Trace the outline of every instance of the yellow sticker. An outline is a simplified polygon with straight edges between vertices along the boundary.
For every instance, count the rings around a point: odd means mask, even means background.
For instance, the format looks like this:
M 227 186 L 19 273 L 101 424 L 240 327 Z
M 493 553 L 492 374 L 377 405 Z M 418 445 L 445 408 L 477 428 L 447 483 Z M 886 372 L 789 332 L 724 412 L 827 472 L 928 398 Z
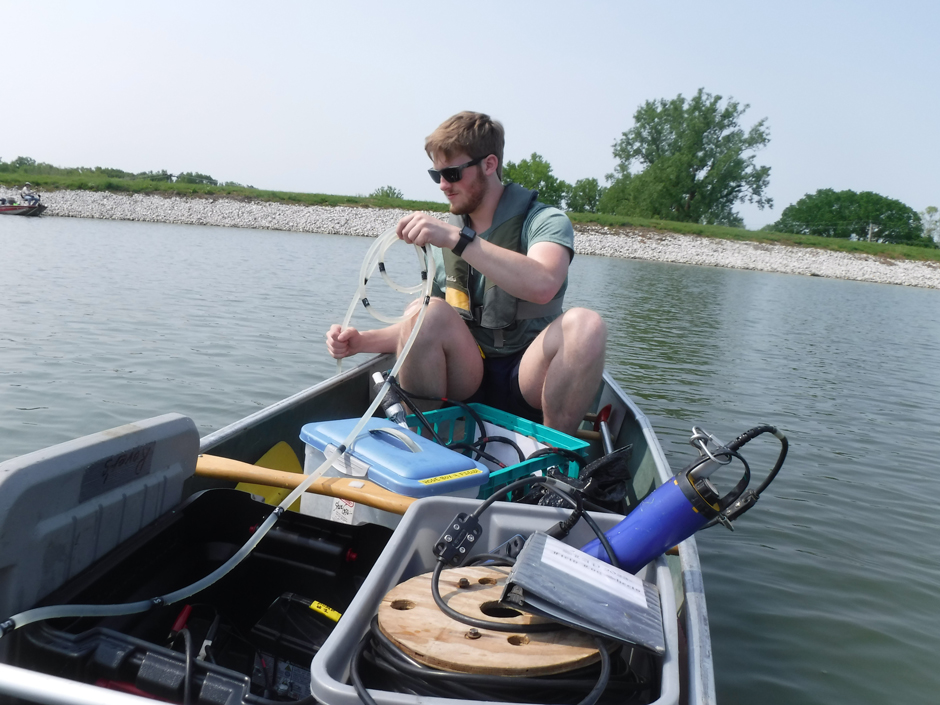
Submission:
M 429 485 L 450 480 L 482 473 L 482 471 L 476 467 L 459 472 L 425 479 L 420 481 L 422 484 Z
M 310 609 L 311 609 L 323 615 L 334 622 L 338 622 L 342 615 L 335 610 L 317 601 L 313 601 L 310 605 Z

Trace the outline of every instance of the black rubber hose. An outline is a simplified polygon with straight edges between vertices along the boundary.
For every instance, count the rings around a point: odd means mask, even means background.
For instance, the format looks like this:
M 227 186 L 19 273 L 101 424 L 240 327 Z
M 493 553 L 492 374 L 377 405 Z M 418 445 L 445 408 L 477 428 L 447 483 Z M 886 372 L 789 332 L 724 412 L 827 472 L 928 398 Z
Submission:
M 547 477 L 539 476 L 527 476 L 509 484 L 495 492 L 481 503 L 474 511 L 471 516 L 478 518 L 490 506 L 502 496 L 506 495 L 519 488 L 531 484 L 543 484 L 548 489 L 566 498 L 577 508 L 577 502 L 564 490 L 571 490 L 570 486 Z M 607 553 L 612 565 L 619 567 L 615 554 L 606 536 L 593 519 L 584 513 L 583 518 L 595 534 Z
M 443 397 L 432 397 L 415 394 L 405 391 L 394 379 L 390 382 L 395 388 L 398 393 L 408 400 L 409 404 L 421 420 L 421 415 L 412 402 L 411 404 L 411 399 L 415 399 L 427 401 L 438 401 L 453 404 L 461 408 L 473 419 L 477 426 L 480 438 L 485 436 L 485 427 L 482 419 L 476 411 L 469 405 L 463 402 Z M 436 440 L 442 445 L 447 445 L 439 439 Z
M 777 459 L 774 465 L 764 480 L 755 492 L 758 496 L 766 489 L 776 476 L 781 468 L 787 456 L 789 443 L 785 435 L 772 425 L 762 424 L 743 433 L 726 446 L 731 450 L 737 450 L 758 436 L 764 433 L 770 433 L 776 437 L 781 443 L 781 449 Z
M 424 399 L 426 398 L 408 394 L 400 387 L 394 377 L 388 377 L 387 380 L 391 388 L 395 390 L 401 398 L 405 400 L 421 424 L 426 429 L 433 440 L 440 445 L 444 446 L 446 445 L 436 432 L 433 427 L 423 414 L 414 403 L 412 399 Z
M 563 690 L 582 690 L 592 681 L 572 678 L 563 679 L 495 676 L 445 672 L 416 663 L 402 653 L 380 630 L 377 623 L 377 617 L 373 617 L 369 634 L 378 645 L 379 655 L 372 661 L 394 676 L 408 675 L 413 682 L 419 682 L 430 688 L 430 681 L 436 681 L 463 692 L 472 699 L 496 699 L 479 692 L 480 688 L 495 689 L 497 693 L 502 693 L 501 699 L 518 701 L 519 693 L 529 693 L 536 688 L 544 688 L 552 691 Z M 610 656 L 603 641 L 595 636 L 595 645 L 599 652 L 601 667 L 592 689 L 578 705 L 594 705 L 606 689 L 612 672 Z M 385 667 L 379 664 L 380 657 L 386 661 Z M 465 689 L 469 686 L 477 691 Z M 637 684 L 636 689 L 644 686 Z
M 353 686 L 357 694 L 364 705 L 377 705 L 376 701 L 372 697 L 368 692 L 361 678 L 359 671 L 359 664 L 363 654 L 371 639 L 371 633 L 367 632 L 362 638 L 357 646 L 350 663 L 350 677 Z
M 445 564 L 439 560 L 433 570 L 431 584 L 432 597 L 440 610 L 450 618 L 472 627 L 504 632 L 525 632 L 530 633 L 554 631 L 559 629 L 559 625 L 552 623 L 522 625 L 487 621 L 462 614 L 446 604 L 440 593 L 439 580 Z M 560 488 L 567 486 L 545 477 L 526 477 L 512 483 L 500 492 L 507 493 L 525 484 L 544 484 L 546 488 L 558 494 L 575 506 L 574 514 L 585 520 L 595 533 L 607 552 L 612 565 L 619 568 L 616 556 L 607 538 L 593 519 L 584 514 L 577 499 Z M 495 494 L 485 500 L 473 513 L 474 518 L 478 518 L 495 500 Z
M 431 587 L 432 596 L 436 604 L 442 613 L 454 620 L 475 628 L 502 632 L 525 633 L 540 633 L 561 630 L 563 626 L 554 622 L 531 624 L 512 624 L 479 619 L 456 611 L 445 602 L 441 596 L 439 583 L 441 573 L 446 565 L 440 561 L 436 564 L 432 574 Z
M 489 443 L 502 443 L 511 446 L 517 453 L 519 463 L 525 462 L 527 459 L 525 455 L 517 443 L 510 438 L 502 436 L 485 436 L 473 442 L 472 446 L 481 445 L 484 447 Z
M 480 448 L 477 448 L 473 445 L 461 442 L 445 446 L 453 450 L 466 450 L 477 455 L 479 457 L 487 460 L 500 468 L 504 468 L 507 466 L 503 462 Z

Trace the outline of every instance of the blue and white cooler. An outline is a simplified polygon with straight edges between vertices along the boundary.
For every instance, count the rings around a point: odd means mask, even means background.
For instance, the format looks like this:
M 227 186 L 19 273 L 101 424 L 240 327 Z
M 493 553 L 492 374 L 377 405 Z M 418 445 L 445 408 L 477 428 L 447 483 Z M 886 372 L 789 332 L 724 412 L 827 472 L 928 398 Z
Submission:
M 371 418 L 346 452 L 327 469 L 323 477 L 349 477 L 366 479 L 392 492 L 415 498 L 440 495 L 477 498 L 480 487 L 489 480 L 489 471 L 486 466 L 385 419 Z M 398 515 L 339 498 L 305 493 L 301 499 L 301 513 L 347 524 L 373 523 L 395 528 L 401 519 Z M 312 423 L 303 426 L 300 437 L 306 445 L 304 472 L 309 475 L 322 465 L 326 458 L 342 444 L 359 420 L 354 418 Z

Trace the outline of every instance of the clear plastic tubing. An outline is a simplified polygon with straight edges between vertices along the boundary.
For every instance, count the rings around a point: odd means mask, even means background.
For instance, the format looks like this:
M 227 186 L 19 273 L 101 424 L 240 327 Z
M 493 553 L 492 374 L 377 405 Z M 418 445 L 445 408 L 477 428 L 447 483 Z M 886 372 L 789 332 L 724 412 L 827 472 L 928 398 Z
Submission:
M 284 499 L 257 529 L 249 540 L 224 564 L 202 579 L 188 586 L 162 596 L 136 602 L 110 605 L 59 605 L 36 608 L 17 614 L 0 624 L 0 638 L 16 628 L 36 622 L 55 618 L 102 617 L 140 613 L 156 607 L 177 603 L 209 587 L 232 570 L 248 556 L 292 503 L 332 465 L 355 440 L 386 394 L 390 385 L 387 379 L 378 394 L 339 448 L 326 457 L 323 463 Z M 434 259 L 430 252 L 416 246 L 424 280 L 417 287 L 405 288 L 396 284 L 383 272 L 383 278 L 394 288 L 405 293 L 413 293 L 420 289 L 422 297 L 422 305 L 413 329 L 389 375 L 393 377 L 397 375 L 413 345 L 423 322 L 429 304 L 431 289 L 436 269 Z M 365 289 L 372 272 L 384 258 L 385 251 L 398 240 L 394 226 L 381 235 L 368 251 L 360 269 L 359 284 L 343 323 L 343 329 L 347 327 L 357 303 L 365 299 Z M 367 305 L 367 309 L 374 316 L 388 323 L 396 323 L 408 319 L 405 315 L 394 319 L 381 317 Z
M 348 328 L 357 304 L 362 303 L 370 314 L 379 321 L 390 325 L 405 321 L 409 316 L 390 317 L 383 315 L 367 303 L 366 289 L 370 278 L 377 267 L 379 267 L 383 278 L 390 287 L 397 291 L 408 294 L 422 291 L 425 297 L 430 294 L 430 286 L 433 282 L 435 266 L 433 257 L 417 246 L 415 248 L 424 277 L 423 281 L 413 287 L 405 287 L 394 282 L 388 275 L 384 267 L 384 256 L 387 250 L 398 241 L 395 225 L 380 235 L 369 249 L 361 264 L 358 280 L 358 286 L 341 325 L 341 330 Z M 342 359 L 337 359 L 337 373 L 342 372 Z

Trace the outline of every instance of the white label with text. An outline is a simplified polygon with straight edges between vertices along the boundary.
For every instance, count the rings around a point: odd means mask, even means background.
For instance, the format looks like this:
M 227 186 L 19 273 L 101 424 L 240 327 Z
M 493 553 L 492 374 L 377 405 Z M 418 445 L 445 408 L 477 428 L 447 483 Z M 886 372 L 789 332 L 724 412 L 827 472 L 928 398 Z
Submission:
M 643 581 L 635 576 L 625 572 L 599 560 L 575 548 L 556 541 L 546 541 L 542 555 L 542 562 L 584 582 L 589 583 L 619 597 L 624 598 L 644 608 L 648 607 Z

